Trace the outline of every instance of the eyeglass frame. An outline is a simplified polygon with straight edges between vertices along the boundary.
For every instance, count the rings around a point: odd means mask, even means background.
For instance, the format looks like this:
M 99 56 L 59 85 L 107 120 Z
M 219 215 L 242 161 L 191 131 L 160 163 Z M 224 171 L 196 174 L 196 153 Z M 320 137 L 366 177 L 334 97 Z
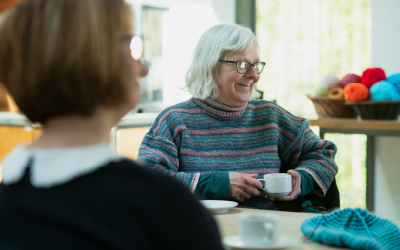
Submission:
M 263 66 L 262 70 L 258 73 L 256 74 L 261 74 L 263 71 L 265 67 L 265 64 L 267 63 L 259 61 L 254 63 L 249 63 L 251 62 L 241 60 L 237 61 L 221 60 L 219 60 L 219 62 L 234 63 L 236 64 L 236 69 L 239 74 L 246 74 L 250 69 L 252 66 L 254 69 L 254 65 L 261 63 Z M 246 62 L 250 64 L 250 65 L 249 69 L 245 72 L 243 73 L 239 72 L 238 67 L 238 62 Z
M 124 34 L 119 36 L 119 42 L 124 43 L 124 42 L 128 42 L 130 43 L 130 47 L 132 52 L 132 56 L 135 60 L 139 60 L 142 59 L 144 51 L 144 40 L 142 36 L 129 34 Z M 132 41 L 136 38 L 139 38 L 137 39 L 141 40 L 140 56 L 135 56 L 133 55 L 134 51 L 132 47 Z M 136 50 L 135 52 L 137 52 Z

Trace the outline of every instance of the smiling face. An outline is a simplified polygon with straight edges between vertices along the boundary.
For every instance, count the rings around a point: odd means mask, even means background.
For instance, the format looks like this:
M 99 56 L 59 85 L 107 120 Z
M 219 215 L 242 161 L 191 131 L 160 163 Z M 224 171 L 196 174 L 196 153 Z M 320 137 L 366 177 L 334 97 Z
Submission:
M 217 71 L 218 75 L 216 78 L 216 82 L 219 89 L 219 95 L 216 101 L 223 104 L 230 106 L 241 106 L 248 102 L 250 99 L 255 83 L 257 83 L 260 77 L 260 75 L 256 73 L 253 67 L 245 74 L 241 74 L 237 72 L 235 64 L 221 62 L 218 67 Z M 228 56 L 225 60 L 234 61 L 247 61 L 251 63 L 257 62 L 260 60 L 255 45 L 250 47 L 246 47 L 243 51 L 233 53 Z

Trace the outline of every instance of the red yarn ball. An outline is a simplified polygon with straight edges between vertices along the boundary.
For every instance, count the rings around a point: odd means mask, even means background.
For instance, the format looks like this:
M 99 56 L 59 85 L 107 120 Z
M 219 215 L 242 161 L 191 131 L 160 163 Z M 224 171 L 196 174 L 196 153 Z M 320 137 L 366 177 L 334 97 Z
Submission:
M 368 89 L 364 84 L 360 83 L 348 83 L 344 88 L 344 97 L 346 101 L 351 102 L 355 102 L 362 101 L 368 99 L 369 94 L 369 90 Z
M 361 77 L 361 83 L 363 83 L 368 89 L 375 83 L 386 79 L 385 72 L 380 68 L 367 68 L 363 73 Z
M 351 83 L 361 83 L 361 77 L 355 74 L 346 74 L 348 75 L 344 76 L 340 83 L 343 88 L 348 84 Z

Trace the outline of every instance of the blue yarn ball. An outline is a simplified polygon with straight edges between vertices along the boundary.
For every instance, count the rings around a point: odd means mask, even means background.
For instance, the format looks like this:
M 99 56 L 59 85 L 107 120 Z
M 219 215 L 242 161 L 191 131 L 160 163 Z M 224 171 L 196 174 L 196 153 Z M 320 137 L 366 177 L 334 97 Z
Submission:
M 398 89 L 392 83 L 385 81 L 387 80 L 382 80 L 372 85 L 370 89 L 370 94 L 371 100 L 378 101 L 395 101 L 400 100 L 400 94 Z
M 400 93 L 400 73 L 398 74 L 394 74 L 387 78 L 386 81 L 392 83 L 398 90 Z
M 400 231 L 397 225 L 388 220 L 380 218 L 372 214 L 368 213 L 368 211 L 357 208 L 356 209 L 348 208 L 347 209 L 339 210 L 329 214 L 318 216 L 305 220 L 302 224 L 300 229 L 305 236 L 311 240 L 325 244 L 356 249 L 372 250 L 393 249 L 400 249 Z

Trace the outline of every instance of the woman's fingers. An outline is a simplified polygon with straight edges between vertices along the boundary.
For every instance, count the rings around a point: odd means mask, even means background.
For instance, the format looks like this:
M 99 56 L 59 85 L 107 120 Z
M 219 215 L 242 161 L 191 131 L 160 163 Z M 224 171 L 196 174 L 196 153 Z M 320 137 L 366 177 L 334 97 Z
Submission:
M 291 190 L 293 191 L 289 193 L 286 197 L 280 198 L 272 198 L 273 200 L 282 201 L 291 201 L 295 199 L 299 196 L 301 192 L 297 189 L 298 190 Z
M 286 197 L 280 198 L 269 198 L 270 199 L 280 201 L 290 201 L 296 199 L 301 193 L 301 177 L 299 173 L 298 175 L 298 172 L 293 170 L 289 170 L 287 173 L 292 176 L 292 190 Z M 265 197 L 268 198 L 267 196 Z
M 243 200 L 251 198 L 251 195 L 245 192 L 240 192 L 242 193 L 236 193 L 235 197 L 232 197 L 232 198 L 237 200 L 240 201 L 245 201 Z
M 229 175 L 230 182 L 231 196 L 234 199 L 241 201 L 251 198 L 252 195 L 259 195 L 260 193 L 255 187 L 249 186 L 252 185 L 258 187 L 262 186 L 260 182 L 254 178 L 258 175 L 256 174 L 245 174 L 234 172 L 230 172 Z
M 262 187 L 262 186 L 261 182 L 254 178 L 257 177 L 257 174 L 251 176 L 255 176 L 253 177 L 248 177 L 246 178 L 246 182 L 250 185 L 252 185 L 256 187 L 261 189 Z
M 249 185 L 245 185 L 243 188 L 245 192 L 250 194 L 258 196 L 260 195 L 260 191 L 259 191 L 255 188 Z
M 289 170 L 288 173 L 289 174 L 292 176 L 292 190 L 294 190 L 299 189 L 301 194 L 301 178 L 300 174 L 296 171 L 292 170 Z
M 236 196 L 232 196 L 233 199 L 240 201 L 244 201 L 244 197 L 242 195 L 238 194 L 234 195 Z
M 258 174 L 246 174 L 246 175 L 251 177 L 254 178 L 258 176 Z
M 247 193 L 248 192 L 243 192 L 243 195 L 245 199 L 247 199 L 251 198 L 251 194 Z

